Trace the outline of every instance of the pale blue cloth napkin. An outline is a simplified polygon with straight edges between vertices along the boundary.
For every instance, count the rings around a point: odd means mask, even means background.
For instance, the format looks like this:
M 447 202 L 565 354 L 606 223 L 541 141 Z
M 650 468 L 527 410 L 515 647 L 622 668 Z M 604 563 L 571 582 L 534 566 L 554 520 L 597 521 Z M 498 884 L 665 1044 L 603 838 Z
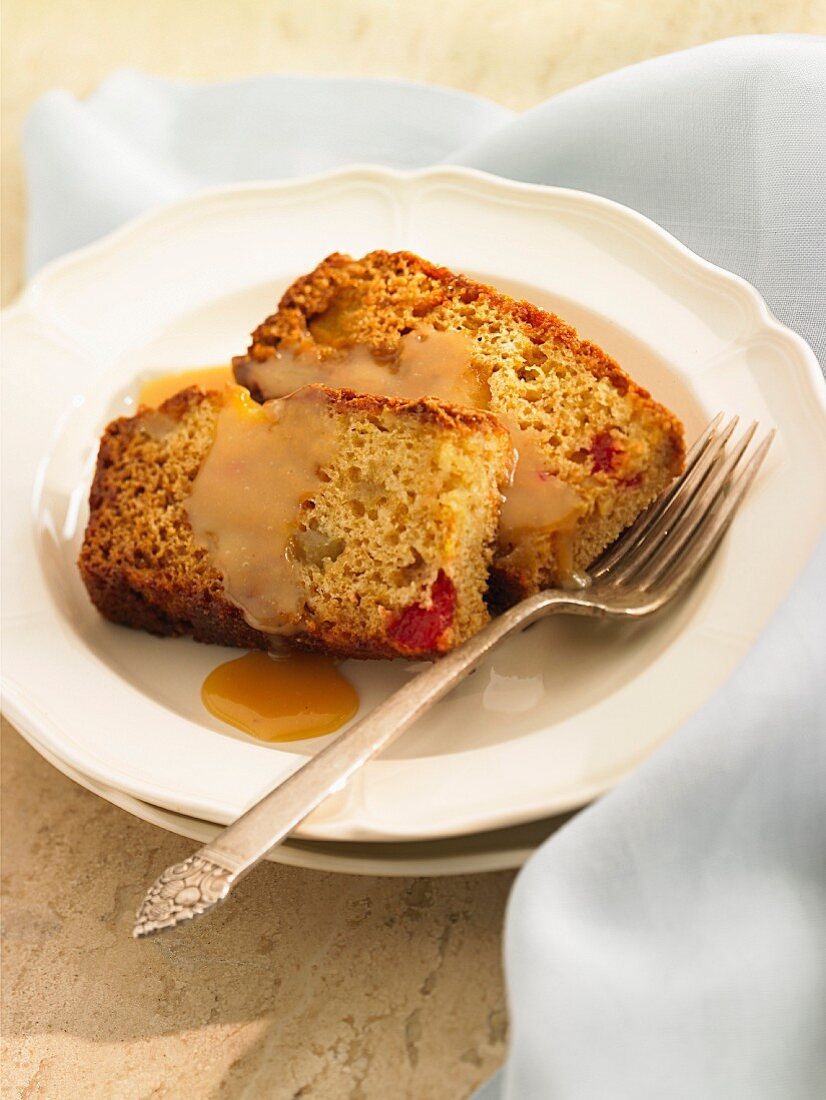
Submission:
M 826 1095 L 826 574 L 826 541 L 788 601 L 725 688 L 635 775 L 556 834 L 533 858 L 517 880 L 506 923 L 507 982 L 512 1029 L 507 1067 L 479 1093 L 488 1100 L 803 1100 Z M 442 161 L 468 164 L 514 178 L 578 187 L 617 199 L 658 221 L 701 255 L 746 277 L 759 288 L 776 314 L 809 341 L 826 364 L 826 39 L 797 36 L 732 39 L 629 68 L 560 95 L 522 116 L 462 93 L 394 82 L 270 77 L 211 87 L 192 87 L 132 73 L 115 74 L 84 104 L 59 91 L 43 97 L 28 120 L 24 137 L 30 199 L 29 269 L 88 241 L 151 205 L 223 181 L 293 175 L 357 161 L 414 167 Z
M 26 123 L 23 139 L 28 179 L 29 218 L 27 252 L 29 275 L 53 258 L 85 244 L 150 207 L 176 200 L 198 189 L 230 182 L 280 178 L 315 173 L 353 163 L 378 163 L 401 169 L 427 167 L 446 158 L 464 143 L 478 140 L 515 116 L 507 109 L 466 93 L 405 82 L 289 76 L 258 77 L 224 84 L 195 86 L 129 71 L 113 73 L 88 100 L 80 102 L 63 89 L 50 92 L 35 105 Z

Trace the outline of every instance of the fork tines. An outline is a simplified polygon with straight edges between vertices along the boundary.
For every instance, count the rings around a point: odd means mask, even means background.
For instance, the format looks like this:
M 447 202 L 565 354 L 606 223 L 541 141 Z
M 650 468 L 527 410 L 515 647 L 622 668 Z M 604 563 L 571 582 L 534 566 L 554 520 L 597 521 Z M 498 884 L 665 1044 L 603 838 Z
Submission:
M 657 585 L 667 584 L 669 589 L 679 587 L 703 564 L 719 541 L 762 464 L 775 433 L 771 431 L 742 463 L 758 428 L 758 422 L 752 423 L 732 446 L 728 447 L 738 422 L 735 416 L 723 427 L 721 412 L 711 422 L 689 451 L 683 473 L 598 560 L 589 572 L 593 581 L 616 588 L 621 585 L 647 592 Z

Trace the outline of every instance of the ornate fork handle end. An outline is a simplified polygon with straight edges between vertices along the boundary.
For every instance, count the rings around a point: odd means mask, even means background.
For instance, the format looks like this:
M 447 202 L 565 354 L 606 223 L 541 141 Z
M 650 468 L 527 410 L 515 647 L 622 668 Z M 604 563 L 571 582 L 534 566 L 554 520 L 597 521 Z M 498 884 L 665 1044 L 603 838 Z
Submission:
M 214 908 L 226 898 L 237 876 L 233 871 L 197 853 L 183 862 L 167 868 L 154 883 L 143 900 L 137 912 L 133 935 L 135 939 L 141 939 L 193 919 Z

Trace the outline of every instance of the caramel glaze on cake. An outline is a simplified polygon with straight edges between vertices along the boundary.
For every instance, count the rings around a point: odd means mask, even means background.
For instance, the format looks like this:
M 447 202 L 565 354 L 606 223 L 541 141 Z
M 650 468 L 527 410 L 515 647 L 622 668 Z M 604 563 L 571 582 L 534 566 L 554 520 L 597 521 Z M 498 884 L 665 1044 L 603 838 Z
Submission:
M 678 419 L 629 378 L 616 362 L 556 316 L 410 254 L 377 251 L 359 260 L 335 253 L 287 289 L 276 312 L 255 330 L 247 354 L 234 360 L 235 377 L 259 400 L 281 395 L 311 380 L 376 393 L 400 393 L 409 398 L 429 396 L 490 409 L 509 430 L 520 459 L 516 472 L 515 507 L 505 501 L 492 574 L 495 603 L 506 604 L 541 589 L 569 581 L 576 570 L 584 569 L 683 469 L 684 435 Z M 439 345 L 427 364 L 404 371 L 412 339 Z
M 113 421 L 102 438 L 90 499 L 90 516 L 79 560 L 80 572 L 96 608 L 112 621 L 163 635 L 188 634 L 203 642 L 267 649 L 284 636 L 296 647 L 352 657 L 433 657 L 455 646 L 482 627 L 488 618 L 484 598 L 503 491 L 514 461 L 508 434 L 491 414 L 427 400 L 409 402 L 311 386 L 284 400 L 256 406 L 239 386 L 220 394 L 188 388 L 154 410 L 143 407 L 136 416 Z

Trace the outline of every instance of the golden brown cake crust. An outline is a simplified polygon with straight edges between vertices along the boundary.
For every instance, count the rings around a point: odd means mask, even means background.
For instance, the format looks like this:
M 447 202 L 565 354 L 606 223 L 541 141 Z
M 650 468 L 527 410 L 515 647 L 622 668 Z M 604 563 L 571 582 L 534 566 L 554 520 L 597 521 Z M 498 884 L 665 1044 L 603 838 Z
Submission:
M 250 648 L 268 648 L 268 637 L 247 625 L 240 610 L 226 600 L 220 575 L 194 546 L 187 546 L 188 558 L 172 569 L 163 567 L 163 560 L 149 540 L 136 542 L 133 554 L 125 558 L 122 545 L 115 545 L 115 529 L 118 523 L 129 523 L 134 496 L 127 497 L 128 470 L 134 467 L 134 453 L 147 416 L 163 415 L 173 424 L 179 424 L 198 407 L 210 408 L 216 417 L 221 398 L 192 387 L 175 395 L 163 404 L 157 414 L 142 408 L 136 416 L 118 419 L 109 424 L 102 437 L 89 499 L 90 516 L 78 561 L 81 576 L 94 605 L 108 620 L 164 636 L 190 635 L 202 642 Z M 194 479 L 199 463 L 197 451 L 194 457 L 182 454 L 176 475 L 165 477 L 171 498 L 180 487 Z
M 631 379 L 618 363 L 596 345 L 580 338 L 576 330 L 559 317 L 524 300 L 515 299 L 502 293 L 495 288 L 434 264 L 408 251 L 393 253 L 378 249 L 358 262 L 346 254 L 335 252 L 326 257 L 313 271 L 295 280 L 282 296 L 277 312 L 265 319 L 253 332 L 247 356 L 266 359 L 283 340 L 299 343 L 307 339 L 307 316 L 326 309 L 338 288 L 349 285 L 358 267 L 378 269 L 404 265 L 403 277 L 420 274 L 438 285 L 428 303 L 428 312 L 444 302 L 456 299 L 467 305 L 481 300 L 530 331 L 532 337 L 537 344 L 550 340 L 574 354 L 598 377 L 606 377 L 622 395 L 630 390 L 670 419 L 674 419 L 671 413 L 652 399 L 650 393 Z M 677 421 L 675 429 L 675 445 L 684 449 L 681 427 Z
M 224 396 L 192 387 L 167 400 L 157 411 L 142 407 L 134 417 L 112 421 L 102 438 L 89 500 L 90 516 L 77 566 L 95 607 L 110 621 L 167 636 L 192 635 L 197 641 L 248 648 L 272 648 L 273 637 L 249 626 L 240 610 L 226 598 L 221 575 L 212 565 L 206 550 L 195 542 L 184 505 L 211 444 Z M 412 402 L 321 388 L 332 411 L 350 419 L 380 417 L 391 426 L 408 424 L 417 436 L 432 426 L 438 438 L 465 439 L 468 447 L 482 442 L 490 480 L 486 495 L 476 501 L 488 518 L 476 521 L 476 573 L 465 585 L 457 566 L 455 579 L 460 598 L 455 627 L 468 633 L 484 624 L 483 584 L 495 531 L 499 487 L 505 482 L 510 460 L 510 440 L 494 416 L 483 411 L 459 409 L 431 400 Z M 429 648 L 410 649 L 387 629 L 393 618 L 389 610 L 371 632 L 357 633 L 350 622 L 326 614 L 324 603 L 289 640 L 297 647 L 344 657 L 430 657 L 462 639 L 448 631 Z M 468 589 L 476 602 L 468 613 Z

